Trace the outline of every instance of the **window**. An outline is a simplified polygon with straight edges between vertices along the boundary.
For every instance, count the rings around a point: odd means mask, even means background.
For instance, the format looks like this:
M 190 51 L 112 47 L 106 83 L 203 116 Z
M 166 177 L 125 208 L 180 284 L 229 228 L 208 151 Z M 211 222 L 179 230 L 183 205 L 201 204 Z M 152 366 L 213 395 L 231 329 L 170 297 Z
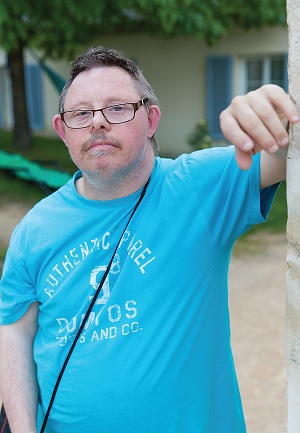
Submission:
M 265 84 L 276 84 L 281 87 L 286 88 L 287 75 L 287 71 L 286 56 L 282 55 L 277 56 L 261 57 L 254 57 L 245 59 L 245 85 L 244 92 L 252 91 Z
M 206 85 L 207 92 L 206 97 L 206 103 L 207 111 L 206 116 L 208 123 L 210 136 L 215 139 L 223 139 L 219 118 L 220 112 L 229 105 L 234 94 L 244 94 L 265 84 L 276 84 L 282 87 L 287 91 L 288 86 L 287 67 L 287 54 L 268 56 L 255 55 L 243 58 L 237 63 L 237 58 L 229 55 L 225 56 L 209 56 L 207 59 L 207 65 L 206 74 L 207 78 Z

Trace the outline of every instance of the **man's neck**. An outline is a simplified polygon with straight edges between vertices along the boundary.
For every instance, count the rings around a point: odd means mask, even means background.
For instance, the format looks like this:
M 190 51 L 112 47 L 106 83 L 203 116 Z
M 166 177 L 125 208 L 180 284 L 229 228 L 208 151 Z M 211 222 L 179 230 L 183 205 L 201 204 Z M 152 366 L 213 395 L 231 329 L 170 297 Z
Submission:
M 115 174 L 111 176 L 104 176 L 100 174 L 83 172 L 83 176 L 76 181 L 76 189 L 79 194 L 84 197 L 93 200 L 99 200 L 103 201 L 112 200 L 130 195 L 137 191 L 145 185 L 149 178 L 153 169 L 154 163 L 154 158 L 152 163 L 142 170 L 136 170 L 133 172 Z

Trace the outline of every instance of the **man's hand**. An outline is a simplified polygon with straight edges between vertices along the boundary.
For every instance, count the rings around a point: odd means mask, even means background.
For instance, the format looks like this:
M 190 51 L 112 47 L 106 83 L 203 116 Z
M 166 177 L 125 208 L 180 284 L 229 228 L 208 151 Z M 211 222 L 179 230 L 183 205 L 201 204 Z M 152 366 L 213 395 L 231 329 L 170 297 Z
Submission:
M 234 98 L 230 106 L 221 113 L 220 118 L 221 128 L 226 139 L 236 146 L 236 160 L 241 169 L 248 169 L 251 165 L 253 155 L 263 150 L 271 154 L 276 153 L 279 149 L 288 145 L 289 141 L 289 135 L 287 129 L 288 122 L 295 123 L 300 120 L 300 116 L 293 102 L 283 89 L 276 85 L 266 85 L 245 95 Z

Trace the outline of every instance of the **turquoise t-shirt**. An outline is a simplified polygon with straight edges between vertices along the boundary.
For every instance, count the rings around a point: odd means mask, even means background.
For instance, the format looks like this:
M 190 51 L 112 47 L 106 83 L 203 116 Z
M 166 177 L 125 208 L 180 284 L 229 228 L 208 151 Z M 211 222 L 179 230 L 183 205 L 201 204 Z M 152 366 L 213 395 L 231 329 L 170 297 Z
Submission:
M 157 158 L 146 195 L 124 234 L 107 279 L 71 358 L 57 393 L 46 429 L 46 433 L 244 433 L 245 425 L 230 344 L 227 279 L 232 248 L 237 238 L 254 224 L 265 220 L 278 186 L 259 191 L 259 156 L 255 157 L 251 170 L 241 171 L 235 162 L 233 146 L 197 152 L 172 160 Z M 5 263 L 1 285 L 1 323 L 6 324 L 19 320 L 32 302 L 39 301 L 39 324 L 34 346 L 34 352 L 40 388 L 39 429 L 62 364 L 134 206 L 142 191 L 120 199 L 104 202 L 85 199 L 76 192 L 73 179 L 65 186 L 36 205 L 14 231 Z

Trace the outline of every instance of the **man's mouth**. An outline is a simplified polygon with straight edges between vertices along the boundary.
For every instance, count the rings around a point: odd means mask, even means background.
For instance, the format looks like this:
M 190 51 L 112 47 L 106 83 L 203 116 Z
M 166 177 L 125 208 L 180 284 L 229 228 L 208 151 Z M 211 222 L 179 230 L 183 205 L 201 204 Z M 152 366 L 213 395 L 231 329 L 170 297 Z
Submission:
M 92 143 L 87 147 L 86 151 L 90 151 L 91 153 L 95 152 L 102 151 L 110 149 L 114 147 L 117 147 L 112 143 L 107 141 L 97 142 L 96 141 Z
M 106 135 L 102 134 L 99 134 L 95 136 L 92 136 L 89 140 L 84 143 L 84 150 L 93 154 L 96 154 L 105 152 L 110 149 L 116 147 L 118 147 L 116 143 L 112 141 L 107 139 Z

